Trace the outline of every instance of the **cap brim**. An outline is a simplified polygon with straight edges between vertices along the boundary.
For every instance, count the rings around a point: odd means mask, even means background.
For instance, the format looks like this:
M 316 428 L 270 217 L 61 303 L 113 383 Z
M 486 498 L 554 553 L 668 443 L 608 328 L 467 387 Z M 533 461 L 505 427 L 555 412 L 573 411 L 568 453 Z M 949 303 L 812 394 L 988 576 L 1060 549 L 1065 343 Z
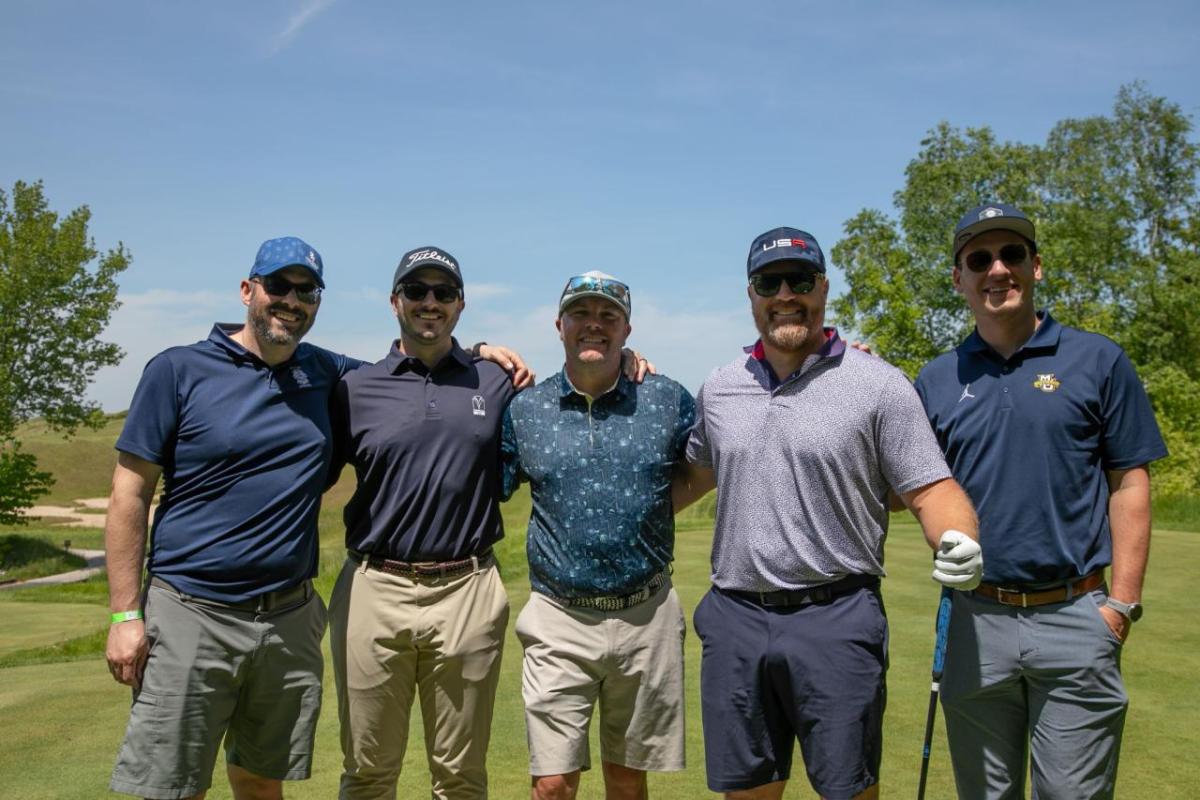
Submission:
M 953 257 L 956 262 L 963 248 L 972 240 L 982 234 L 992 230 L 1007 230 L 1022 236 L 1031 242 L 1035 242 L 1035 230 L 1033 224 L 1028 220 L 1012 217 L 997 216 L 976 222 L 960 231 L 955 238 Z
M 567 298 L 560 299 L 559 316 L 572 304 L 581 299 L 588 297 L 597 297 L 605 300 L 618 308 L 628 319 L 630 315 L 630 310 L 614 298 L 604 293 L 597 291 L 580 291 L 582 292 L 573 293 Z
M 460 276 L 441 261 L 431 259 L 416 262 L 406 267 L 402 272 L 395 276 L 393 284 L 393 294 L 396 287 L 408 276 L 420 269 L 428 267 L 436 268 L 449 276 L 457 287 L 461 289 L 464 288 L 464 284 Z

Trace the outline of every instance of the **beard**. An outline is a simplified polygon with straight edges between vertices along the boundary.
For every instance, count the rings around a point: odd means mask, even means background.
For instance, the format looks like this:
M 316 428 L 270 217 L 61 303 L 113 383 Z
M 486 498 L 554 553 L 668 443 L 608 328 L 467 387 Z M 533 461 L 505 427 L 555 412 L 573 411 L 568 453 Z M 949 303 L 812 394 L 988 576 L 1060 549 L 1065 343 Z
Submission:
M 312 326 L 314 320 L 312 316 L 299 309 L 289 308 L 280 304 L 274 305 L 253 307 L 248 311 L 249 321 L 257 338 L 261 341 L 278 346 L 296 346 Z M 294 330 L 273 327 L 270 311 L 274 308 L 296 314 L 299 318 L 299 327 Z
M 756 326 L 764 341 L 783 352 L 795 352 L 804 349 L 812 339 L 813 332 L 816 328 L 806 310 L 801 309 L 802 316 L 799 320 L 772 321 L 767 311 L 756 309 L 754 315 Z

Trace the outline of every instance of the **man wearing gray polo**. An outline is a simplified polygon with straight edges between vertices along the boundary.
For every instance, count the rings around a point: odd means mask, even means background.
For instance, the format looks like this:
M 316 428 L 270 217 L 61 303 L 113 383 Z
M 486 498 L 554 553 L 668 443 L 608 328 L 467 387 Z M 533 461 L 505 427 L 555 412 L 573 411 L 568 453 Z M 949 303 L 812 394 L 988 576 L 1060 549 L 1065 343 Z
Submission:
M 823 798 L 870 798 L 878 796 L 887 653 L 887 624 L 880 593 L 889 491 L 898 494 L 917 517 L 929 545 L 937 550 L 934 579 L 962 590 L 977 585 L 982 567 L 972 506 L 951 476 L 913 387 L 902 373 L 878 359 L 846 347 L 834 329 L 822 327 L 828 284 L 823 253 L 810 233 L 779 227 L 756 238 L 747 259 L 748 295 L 760 340 L 741 357 L 711 373 L 701 390 L 687 456 L 692 465 L 675 487 L 678 508 L 716 483 L 717 511 L 712 554 L 713 587 L 695 610 L 695 629 L 703 644 L 701 689 L 709 788 L 748 800 L 780 798 L 790 774 L 794 742 L 799 739 L 810 784 Z
M 566 355 L 564 370 L 515 398 L 504 418 L 505 496 L 514 492 L 519 478 L 530 481 L 533 501 L 527 545 L 533 591 L 515 626 L 524 650 L 523 683 L 534 800 L 563 800 L 576 796 L 582 771 L 590 768 L 589 729 L 595 706 L 600 705 L 601 760 L 608 800 L 641 800 L 647 796 L 646 772 L 684 768 L 683 642 L 685 623 L 670 577 L 674 538 L 670 475 L 679 463 L 694 416 L 694 400 L 681 385 L 662 376 L 649 376 L 639 386 L 621 374 L 621 350 L 630 331 L 630 288 L 608 274 L 591 272 L 570 278 L 560 297 L 557 325 Z

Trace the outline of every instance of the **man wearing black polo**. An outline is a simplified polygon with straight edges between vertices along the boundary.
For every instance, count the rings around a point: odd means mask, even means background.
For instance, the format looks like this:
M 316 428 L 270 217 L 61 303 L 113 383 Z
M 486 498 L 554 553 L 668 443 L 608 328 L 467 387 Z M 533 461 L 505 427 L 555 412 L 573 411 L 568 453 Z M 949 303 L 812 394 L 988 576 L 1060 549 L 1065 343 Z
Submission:
M 515 391 L 508 375 L 497 365 L 472 357 L 451 336 L 465 303 L 459 262 L 439 247 L 422 247 L 407 253 L 393 274 L 391 304 L 402 331 L 384 360 L 347 375 L 334 392 L 333 417 L 337 445 L 331 482 L 346 461 L 354 465 L 358 486 L 345 510 L 347 561 L 330 598 L 331 637 L 344 759 L 341 798 L 393 797 L 406 749 L 411 703 L 419 693 L 434 796 L 441 798 L 478 798 L 487 796 L 486 756 L 503 642 L 510 607 L 490 548 L 503 534 L 500 512 L 499 434 L 504 410 Z
M 940 356 L 922 370 L 915 385 L 952 471 L 976 506 L 985 561 L 984 582 L 972 592 L 955 593 L 941 693 L 959 795 L 971 798 L 1023 798 L 1028 754 L 1031 758 L 1034 798 L 1112 798 L 1127 700 L 1120 672 L 1120 652 L 1131 622 L 1137 620 L 1150 539 L 1150 463 L 1167 455 L 1146 394 L 1122 348 L 1105 337 L 1065 326 L 1034 305 L 1034 287 L 1043 277 L 1033 224 L 1018 208 L 991 202 L 971 210 L 958 222 L 953 241 L 953 285 L 973 314 L 977 329 L 954 351 Z

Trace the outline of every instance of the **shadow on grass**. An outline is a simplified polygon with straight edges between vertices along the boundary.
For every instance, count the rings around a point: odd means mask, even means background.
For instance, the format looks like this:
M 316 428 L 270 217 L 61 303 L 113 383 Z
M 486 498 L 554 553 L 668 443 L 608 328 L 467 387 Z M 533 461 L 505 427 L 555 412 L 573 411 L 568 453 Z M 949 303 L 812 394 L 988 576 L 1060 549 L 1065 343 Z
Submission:
M 42 539 L 16 534 L 0 535 L 0 581 L 23 580 L 57 574 L 86 567 L 86 560 Z

